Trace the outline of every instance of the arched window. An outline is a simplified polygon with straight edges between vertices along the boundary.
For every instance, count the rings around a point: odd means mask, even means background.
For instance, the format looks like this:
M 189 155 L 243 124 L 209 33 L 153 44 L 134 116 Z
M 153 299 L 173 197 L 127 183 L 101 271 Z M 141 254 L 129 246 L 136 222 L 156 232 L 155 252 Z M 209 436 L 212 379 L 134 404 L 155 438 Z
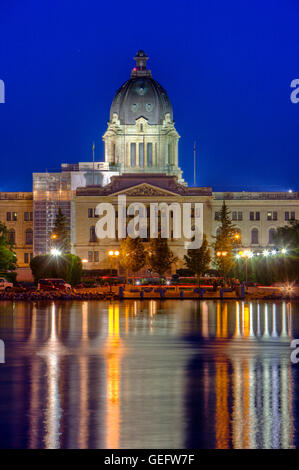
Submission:
M 32 229 L 27 229 L 25 233 L 25 243 L 28 245 L 32 245 L 33 243 L 33 233 Z
M 92 242 L 96 242 L 97 240 L 95 229 L 95 226 L 91 226 L 90 229 L 90 240 L 88 241 Z
M 269 230 L 269 244 L 274 244 L 275 242 L 275 240 L 274 239 L 276 230 L 273 228 Z
M 11 244 L 15 244 L 15 231 L 14 229 L 10 229 L 8 232 L 8 239 Z
M 253 228 L 251 231 L 251 244 L 258 244 L 259 242 L 259 233 L 257 228 Z

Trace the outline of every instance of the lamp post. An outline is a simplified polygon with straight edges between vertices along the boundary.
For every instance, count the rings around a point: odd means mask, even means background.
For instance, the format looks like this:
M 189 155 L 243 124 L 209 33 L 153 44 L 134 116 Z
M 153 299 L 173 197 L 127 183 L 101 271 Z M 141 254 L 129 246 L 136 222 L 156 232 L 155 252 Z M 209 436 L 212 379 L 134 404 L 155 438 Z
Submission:
M 110 259 L 110 273 L 112 276 L 112 263 L 113 259 L 118 259 L 118 257 L 120 253 L 118 250 L 109 250 L 108 253 L 108 255 Z
M 250 258 L 254 255 L 253 254 L 250 250 L 246 250 L 244 251 L 240 251 L 239 254 L 240 256 L 245 258 L 245 280 L 247 286 L 248 280 L 248 258 Z

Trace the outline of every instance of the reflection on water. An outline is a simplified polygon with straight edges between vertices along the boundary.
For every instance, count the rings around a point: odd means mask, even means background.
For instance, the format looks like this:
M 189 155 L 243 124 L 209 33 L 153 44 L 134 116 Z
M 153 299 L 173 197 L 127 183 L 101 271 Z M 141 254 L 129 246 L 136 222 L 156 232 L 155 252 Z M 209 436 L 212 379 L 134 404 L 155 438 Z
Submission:
M 150 301 L 43 303 L 0 303 L 0 337 L 6 342 L 6 364 L 0 366 L 0 447 L 55 448 L 286 448 L 298 447 L 299 403 L 295 393 L 299 366 L 290 363 L 290 340 L 299 337 L 299 304 L 262 302 L 164 301 Z

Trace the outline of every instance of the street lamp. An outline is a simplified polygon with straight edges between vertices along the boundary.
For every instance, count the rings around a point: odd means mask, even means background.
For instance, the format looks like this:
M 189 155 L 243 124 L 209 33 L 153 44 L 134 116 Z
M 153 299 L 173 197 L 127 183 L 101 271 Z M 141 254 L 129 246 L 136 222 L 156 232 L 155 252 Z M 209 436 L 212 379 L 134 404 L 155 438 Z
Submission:
M 111 276 L 112 274 L 112 262 L 113 258 L 116 258 L 117 259 L 120 254 L 121 253 L 117 250 L 110 250 L 109 249 L 108 254 L 110 258 L 110 266 Z
M 249 250 L 244 250 L 246 251 L 240 251 L 239 254 L 240 256 L 245 258 L 245 274 L 246 284 L 247 286 L 248 278 L 248 258 L 252 258 L 253 257 L 253 253 Z

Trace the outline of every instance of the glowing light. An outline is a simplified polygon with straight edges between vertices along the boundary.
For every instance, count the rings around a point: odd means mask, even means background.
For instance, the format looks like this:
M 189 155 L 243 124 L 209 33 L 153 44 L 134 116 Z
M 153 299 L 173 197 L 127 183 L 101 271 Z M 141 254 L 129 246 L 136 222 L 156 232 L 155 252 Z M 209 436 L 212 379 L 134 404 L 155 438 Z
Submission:
M 119 254 L 120 254 L 118 250 L 117 249 L 114 253 L 115 256 L 119 256 Z
M 271 253 L 272 255 L 276 255 L 277 254 L 276 250 L 272 250 Z
M 282 254 L 286 254 L 287 252 L 287 251 L 284 247 L 281 251 Z
M 82 263 L 88 263 L 88 260 L 86 259 L 82 259 Z
M 61 255 L 61 251 L 55 248 L 51 249 L 51 255 L 55 256 L 59 256 Z
M 269 255 L 269 251 L 268 250 L 264 250 L 263 253 L 263 255 L 267 257 Z
M 109 256 L 113 256 L 114 253 L 113 250 L 110 250 L 108 253 Z

